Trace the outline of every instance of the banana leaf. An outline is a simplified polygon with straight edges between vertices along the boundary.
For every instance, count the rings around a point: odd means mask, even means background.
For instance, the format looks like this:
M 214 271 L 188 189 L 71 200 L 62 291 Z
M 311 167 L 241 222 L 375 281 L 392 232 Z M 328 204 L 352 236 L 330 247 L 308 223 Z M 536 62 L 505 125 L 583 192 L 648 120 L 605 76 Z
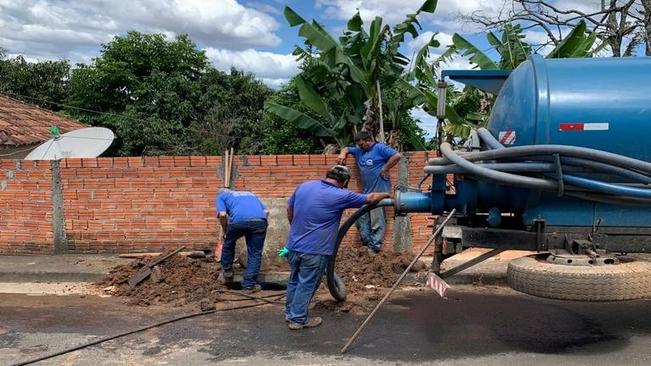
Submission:
M 309 116 L 299 111 L 271 102 L 267 102 L 264 106 L 265 111 L 274 114 L 283 119 L 295 123 L 297 127 L 306 130 L 315 136 L 320 137 L 330 137 L 334 138 L 336 136 L 335 131 L 323 125 L 323 124 Z

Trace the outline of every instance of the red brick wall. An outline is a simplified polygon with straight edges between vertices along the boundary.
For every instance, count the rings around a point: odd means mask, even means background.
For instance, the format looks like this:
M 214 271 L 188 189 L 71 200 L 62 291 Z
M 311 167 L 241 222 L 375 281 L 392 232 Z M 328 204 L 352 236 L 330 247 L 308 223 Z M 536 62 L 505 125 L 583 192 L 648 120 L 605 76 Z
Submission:
M 214 247 L 218 234 L 213 200 L 217 189 L 222 183 L 222 157 L 184 156 L 162 157 L 131 157 L 61 160 L 60 167 L 63 194 L 66 235 L 72 252 L 119 252 L 156 250 L 184 245 L 202 249 Z M 0 186 L 0 253 L 20 253 L 51 252 L 53 248 L 51 216 L 51 168 L 49 162 L 0 160 L 0 181 L 5 181 L 4 190 Z M 276 156 L 236 156 L 234 160 L 233 182 L 236 189 L 250 190 L 262 197 L 288 197 L 297 185 L 307 180 L 323 178 L 326 168 L 336 162 L 336 155 L 280 155 Z M 425 151 L 406 154 L 409 159 L 409 184 L 415 186 L 423 176 L 422 170 L 428 155 Z M 419 248 L 431 233 L 425 214 L 410 215 L 413 231 L 414 247 Z M 385 246 L 391 247 L 393 239 L 393 221 L 388 219 Z M 357 233 L 352 229 L 347 244 L 356 239 Z M 349 188 L 357 190 L 358 179 L 354 179 Z M 392 173 L 394 184 L 397 177 L 397 166 Z
M 47 252 L 52 251 L 53 245 L 52 212 L 51 190 L 52 182 L 50 161 L 41 161 L 0 160 L 0 253 L 13 254 Z

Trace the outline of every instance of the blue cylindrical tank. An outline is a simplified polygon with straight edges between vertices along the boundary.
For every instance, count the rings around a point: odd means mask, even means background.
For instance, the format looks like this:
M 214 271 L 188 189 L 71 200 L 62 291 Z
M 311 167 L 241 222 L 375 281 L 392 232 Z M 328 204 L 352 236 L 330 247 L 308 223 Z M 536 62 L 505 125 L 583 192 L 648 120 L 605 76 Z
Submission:
M 509 73 L 497 70 L 479 71 L 448 71 L 441 74 L 497 95 L 488 126 L 491 133 L 506 147 L 549 144 L 587 147 L 651 162 L 651 145 L 647 140 L 651 135 L 651 57 L 562 59 L 546 59 L 536 55 L 524 62 L 515 70 Z M 446 187 L 438 183 L 435 176 L 432 190 L 433 212 L 440 212 L 453 207 L 464 213 L 488 213 L 494 208 L 521 218 L 524 225 L 531 227 L 535 221 L 543 220 L 549 226 L 593 227 L 598 221 L 601 226 L 620 227 L 651 227 L 651 206 L 632 206 L 583 200 L 557 192 L 544 192 L 479 180 L 474 184 L 468 179 L 457 182 L 459 193 L 438 198 Z M 586 172 L 576 174 L 585 178 L 620 183 L 631 183 L 623 177 Z
M 546 59 L 537 55 L 530 58 L 513 71 L 502 87 L 494 105 L 488 129 L 507 146 L 543 144 L 558 144 L 588 147 L 620 154 L 639 159 L 651 161 L 651 144 L 647 140 L 651 135 L 651 57 L 572 59 Z

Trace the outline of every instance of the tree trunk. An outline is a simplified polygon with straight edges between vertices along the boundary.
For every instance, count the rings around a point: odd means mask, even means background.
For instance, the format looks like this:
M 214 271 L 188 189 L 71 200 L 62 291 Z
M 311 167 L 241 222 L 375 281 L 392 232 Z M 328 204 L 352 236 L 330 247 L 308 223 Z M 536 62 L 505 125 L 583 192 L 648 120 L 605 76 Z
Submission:
M 651 56 L 651 0 L 642 0 L 642 5 L 644 9 L 644 23 L 645 45 L 645 52 L 646 56 Z
M 381 91 L 379 80 L 376 79 L 376 85 L 378 100 L 379 123 L 379 142 L 384 143 L 386 142 L 385 135 L 384 127 L 382 102 Z
M 606 43 L 607 42 L 611 48 L 614 57 L 621 57 L 621 37 L 619 36 L 618 29 L 619 27 L 617 19 L 617 13 L 613 11 L 609 13 L 606 23 L 610 34 L 606 39 Z M 609 9 L 614 9 L 617 5 L 616 0 L 611 0 L 610 2 Z

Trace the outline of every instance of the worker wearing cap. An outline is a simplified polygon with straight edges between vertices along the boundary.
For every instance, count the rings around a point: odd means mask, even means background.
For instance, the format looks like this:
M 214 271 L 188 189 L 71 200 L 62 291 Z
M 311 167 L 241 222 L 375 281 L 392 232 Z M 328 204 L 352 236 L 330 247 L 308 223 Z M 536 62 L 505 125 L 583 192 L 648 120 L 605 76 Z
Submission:
M 392 148 L 382 143 L 375 142 L 373 135 L 367 131 L 362 131 L 353 136 L 357 147 L 344 147 L 338 157 L 338 164 L 344 164 L 348 155 L 353 155 L 359 168 L 363 187 L 362 193 L 383 192 L 391 192 L 392 188 L 389 176 L 390 169 L 398 163 L 403 156 Z M 376 208 L 362 216 L 356 223 L 363 245 L 368 246 L 370 254 L 379 252 L 381 248 L 385 230 L 385 215 L 384 208 Z
M 293 330 L 318 326 L 323 320 L 318 317 L 308 318 L 308 306 L 319 284 L 330 257 L 334 251 L 339 224 L 343 211 L 348 208 L 358 208 L 365 204 L 374 204 L 385 198 L 389 198 L 391 194 L 383 193 L 360 194 L 345 189 L 352 174 L 348 167 L 337 165 L 329 169 L 325 179 L 305 182 L 298 186 L 289 199 L 287 213 L 290 229 L 286 247 L 289 251 L 287 255 L 291 270 L 287 288 L 287 297 L 285 313 L 289 328 Z
M 256 281 L 261 265 L 263 247 L 266 236 L 268 211 L 260 200 L 255 194 L 245 191 L 236 191 L 225 188 L 221 188 L 216 199 L 216 205 L 223 232 L 224 242 L 221 257 L 222 275 L 225 282 L 232 282 L 234 274 L 233 269 L 236 241 L 243 235 L 246 239 L 248 259 L 245 273 L 243 277 L 242 286 L 242 291 L 251 293 L 261 290 L 260 285 Z

